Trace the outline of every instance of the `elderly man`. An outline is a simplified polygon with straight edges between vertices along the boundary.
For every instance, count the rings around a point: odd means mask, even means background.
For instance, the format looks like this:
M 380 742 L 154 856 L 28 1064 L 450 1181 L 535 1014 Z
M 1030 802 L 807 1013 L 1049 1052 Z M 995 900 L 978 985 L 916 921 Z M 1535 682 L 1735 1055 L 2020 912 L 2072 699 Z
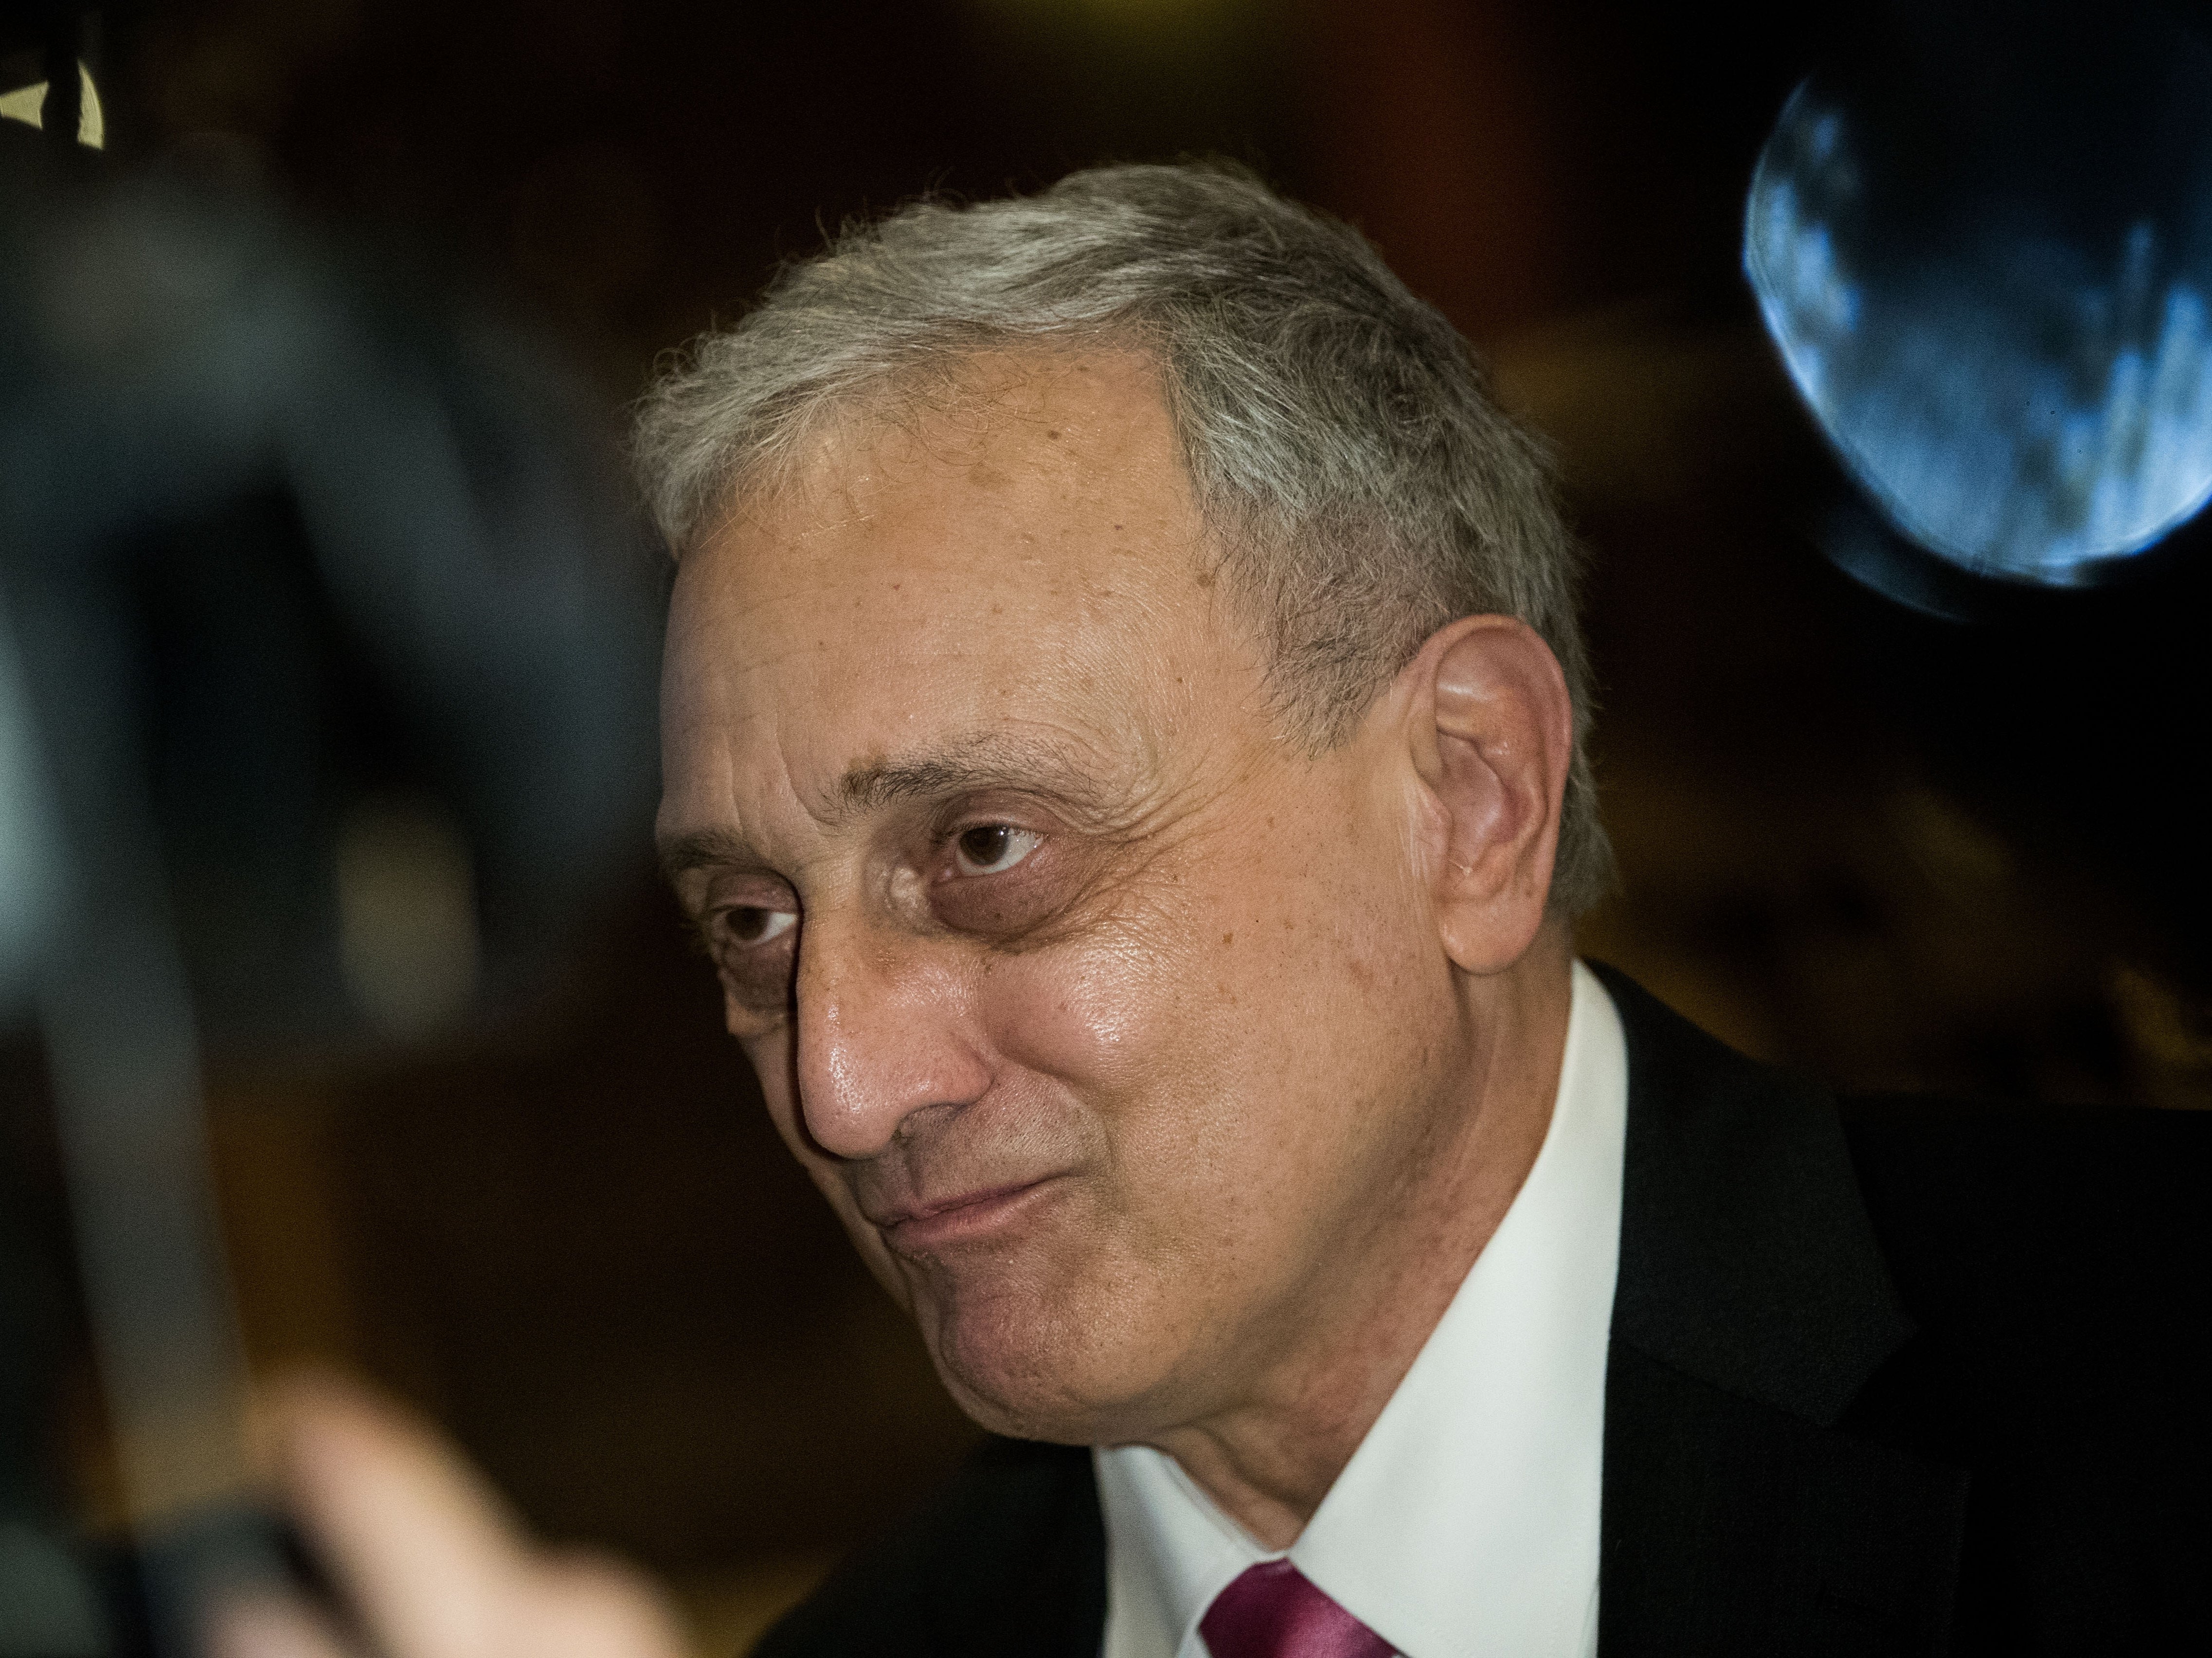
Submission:
M 1352 233 L 1220 168 L 1127 167 L 1079 174 L 1034 199 L 910 209 L 844 236 L 654 392 L 638 446 L 650 493 L 679 559 L 665 659 L 663 853 L 784 1139 L 925 1338 L 947 1388 L 996 1437 L 939 1502 L 785 1621 L 763 1652 L 1193 1658 L 2157 1650 L 2206 1613 L 2202 1427 L 2179 1387 L 2191 1328 L 2153 1268 L 2199 1249 L 2197 1125 L 1837 1101 L 1733 1056 L 1619 977 L 1576 963 L 1571 925 L 1609 873 L 1585 749 L 1589 677 L 1575 614 L 1576 561 L 1534 444 L 1498 410 L 1463 343 Z M 359 1405 L 295 1407 L 294 1497 L 394 1658 L 526 1650 L 631 1658 L 670 1643 L 629 1591 L 521 1553 L 433 1454 Z

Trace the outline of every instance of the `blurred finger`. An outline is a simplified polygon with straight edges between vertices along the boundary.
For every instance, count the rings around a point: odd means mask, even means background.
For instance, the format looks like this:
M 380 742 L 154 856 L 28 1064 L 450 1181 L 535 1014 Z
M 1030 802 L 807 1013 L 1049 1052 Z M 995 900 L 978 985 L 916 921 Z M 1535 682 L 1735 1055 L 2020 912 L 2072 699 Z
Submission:
M 269 1413 L 275 1433 L 278 1476 L 289 1505 L 313 1540 L 326 1570 L 379 1645 L 395 1658 L 486 1658 L 507 1650 L 513 1606 L 525 1595 L 531 1570 L 520 1538 L 503 1505 L 451 1447 L 416 1418 L 363 1389 L 327 1374 L 295 1376 L 270 1389 Z
M 210 1618 L 207 1636 L 208 1658 L 352 1658 L 325 1617 L 299 1599 L 291 1595 L 256 1594 L 234 1598 L 217 1607 Z
M 615 1562 L 579 1552 L 554 1556 L 532 1547 L 507 1508 L 457 1449 L 422 1419 L 362 1388 L 328 1374 L 299 1374 L 270 1388 L 266 1405 L 279 1480 L 289 1508 L 313 1540 L 326 1570 L 380 1651 L 393 1658 L 683 1658 L 686 1648 L 673 1615 L 647 1579 Z
M 614 1561 L 580 1553 L 548 1558 L 538 1570 L 521 1626 L 524 1638 L 513 1650 L 538 1658 L 684 1658 L 689 1647 L 666 1601 L 641 1574 Z

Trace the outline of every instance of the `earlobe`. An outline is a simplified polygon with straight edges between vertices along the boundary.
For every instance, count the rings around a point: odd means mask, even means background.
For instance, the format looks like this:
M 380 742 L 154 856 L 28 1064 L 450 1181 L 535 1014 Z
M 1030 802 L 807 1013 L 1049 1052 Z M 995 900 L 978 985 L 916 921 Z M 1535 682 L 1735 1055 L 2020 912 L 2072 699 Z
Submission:
M 1478 975 L 1500 971 L 1521 958 L 1545 920 L 1561 800 L 1571 746 L 1572 715 L 1563 675 L 1549 648 L 1527 624 L 1504 616 L 1461 617 L 1431 638 L 1407 671 L 1416 676 L 1407 707 L 1413 762 L 1431 801 L 1431 878 L 1441 943 L 1458 967 Z

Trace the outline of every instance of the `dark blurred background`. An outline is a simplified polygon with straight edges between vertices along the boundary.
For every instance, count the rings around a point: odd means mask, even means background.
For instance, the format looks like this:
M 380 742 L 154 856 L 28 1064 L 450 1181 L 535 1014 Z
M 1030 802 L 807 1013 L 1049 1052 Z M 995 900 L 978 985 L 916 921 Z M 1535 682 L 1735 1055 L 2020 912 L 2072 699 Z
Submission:
M 2135 580 L 1968 625 L 1911 610 L 1862 587 L 1821 557 L 1812 531 L 1842 483 L 1765 339 L 1739 270 L 1743 194 L 1760 141 L 1834 29 L 1819 9 L 1543 0 L 820 0 L 801 6 L 684 0 L 148 0 L 108 11 L 93 56 L 110 150 L 255 182 L 314 217 L 454 271 L 560 341 L 616 419 L 663 352 L 744 307 L 781 258 L 811 251 L 825 225 L 924 190 L 992 195 L 1098 160 L 1225 152 L 1358 224 L 1491 357 L 1503 396 L 1550 435 L 1593 558 L 1589 609 L 1601 676 L 1600 774 L 1623 878 L 1583 941 L 1743 1048 L 1863 1088 L 1915 1087 L 2027 1099 L 2212 1107 L 2212 971 L 2196 784 L 2211 671 L 2198 639 L 2212 566 L 2186 530 Z M 464 1035 L 379 1056 L 217 1051 L 210 1090 L 217 1175 L 251 1358 L 341 1360 L 416 1400 L 458 1435 L 544 1533 L 614 1546 L 671 1576 L 721 1651 L 920 1492 L 970 1441 L 919 1349 L 776 1143 L 643 845 L 634 883 L 553 1000 Z

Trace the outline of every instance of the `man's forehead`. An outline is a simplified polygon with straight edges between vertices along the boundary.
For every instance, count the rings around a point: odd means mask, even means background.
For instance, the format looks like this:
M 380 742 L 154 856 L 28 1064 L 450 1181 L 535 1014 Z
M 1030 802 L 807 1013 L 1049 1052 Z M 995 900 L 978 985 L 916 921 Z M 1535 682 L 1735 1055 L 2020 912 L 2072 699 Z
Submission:
M 1182 704 L 1232 665 L 1206 661 L 1229 643 L 1217 628 L 1199 520 L 1150 367 L 1119 359 L 1097 367 L 1048 364 L 1046 388 L 1012 385 L 1000 412 L 975 404 L 884 432 L 832 434 L 815 449 L 798 487 L 750 507 L 686 559 L 671 629 L 669 805 L 706 763 L 758 803 L 768 786 L 820 824 L 927 793 L 983 786 L 1048 788 L 1066 797 L 1136 784 Z M 702 762 L 695 738 L 720 751 Z
M 951 666 L 967 673 L 1108 647 L 1111 635 L 1153 632 L 1212 587 L 1209 548 L 1153 371 L 1124 354 L 1030 365 L 995 364 L 987 387 L 956 407 L 885 425 L 820 433 L 785 487 L 749 504 L 688 556 L 678 579 L 678 619 L 741 665 L 769 673 L 832 671 L 840 687 L 887 680 L 884 670 Z
M 1012 537 L 1046 528 L 1054 537 L 1031 549 L 1040 556 L 1073 552 L 1187 562 L 1203 537 L 1158 370 L 1134 352 L 991 352 L 969 357 L 925 397 L 883 393 L 813 426 L 772 489 L 725 528 L 758 548 L 791 549 L 803 567 L 821 556 L 822 544 L 850 538 L 845 562 L 873 550 L 902 562 L 925 562 L 933 553 L 960 557 L 965 537 L 902 544 L 895 531 L 976 513 L 1005 521 Z

